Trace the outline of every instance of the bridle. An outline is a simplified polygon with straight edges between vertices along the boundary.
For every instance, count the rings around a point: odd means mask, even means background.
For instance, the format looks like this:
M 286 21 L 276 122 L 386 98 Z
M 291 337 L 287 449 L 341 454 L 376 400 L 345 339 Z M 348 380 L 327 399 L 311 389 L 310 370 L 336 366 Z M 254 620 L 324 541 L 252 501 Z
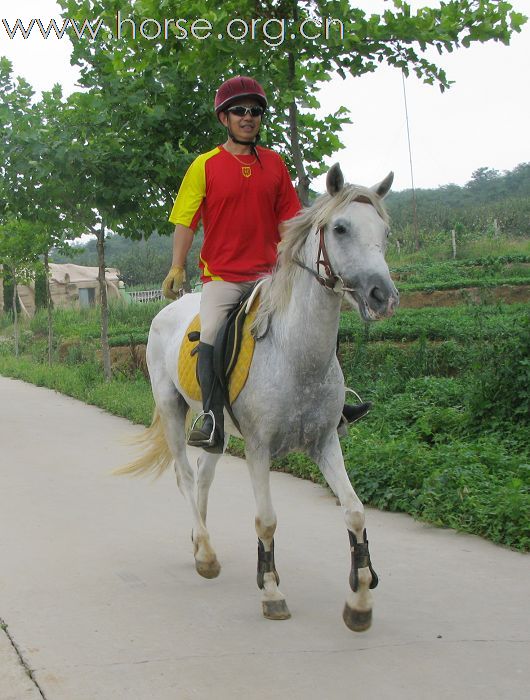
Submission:
M 355 292 L 354 288 L 346 287 L 342 278 L 334 272 L 326 248 L 324 234 L 324 225 L 319 230 L 319 246 L 316 263 L 316 271 L 295 258 L 294 261 L 297 265 L 311 273 L 324 288 L 338 294 L 342 294 L 345 292 Z M 322 275 L 319 270 L 322 265 L 326 276 Z
M 297 265 L 311 273 L 317 280 L 321 286 L 330 291 L 341 295 L 346 292 L 355 293 L 356 288 L 346 287 L 342 278 L 334 272 L 326 248 L 324 234 L 325 227 L 321 226 L 319 232 L 319 246 L 316 263 L 316 271 L 295 258 L 294 261 Z M 353 200 L 356 201 L 373 205 L 369 198 L 361 194 Z M 326 276 L 320 274 L 319 269 L 322 265 Z

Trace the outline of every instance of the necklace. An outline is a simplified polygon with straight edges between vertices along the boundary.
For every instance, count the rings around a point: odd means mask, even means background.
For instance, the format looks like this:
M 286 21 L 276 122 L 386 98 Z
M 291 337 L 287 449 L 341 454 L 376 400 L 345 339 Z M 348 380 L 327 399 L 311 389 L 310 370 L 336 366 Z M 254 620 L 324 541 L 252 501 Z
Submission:
M 254 160 L 249 163 L 246 163 L 238 158 L 236 155 L 228 151 L 241 165 L 241 171 L 243 176 L 247 178 L 251 177 L 252 171 L 251 166 L 257 162 L 257 158 L 254 156 Z

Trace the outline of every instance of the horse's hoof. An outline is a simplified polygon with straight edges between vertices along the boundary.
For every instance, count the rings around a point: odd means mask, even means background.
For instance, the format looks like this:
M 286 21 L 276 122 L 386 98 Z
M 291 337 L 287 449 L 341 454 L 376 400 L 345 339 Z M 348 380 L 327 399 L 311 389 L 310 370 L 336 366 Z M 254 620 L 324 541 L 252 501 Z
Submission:
M 212 579 L 217 577 L 220 573 L 221 567 L 217 559 L 213 559 L 215 560 L 207 562 L 195 560 L 195 566 L 198 573 L 203 577 L 208 579 Z
M 343 619 L 347 627 L 351 630 L 357 632 L 362 632 L 367 630 L 370 628 L 372 620 L 372 610 L 364 611 L 354 610 L 346 603 L 343 612 Z
M 262 602 L 263 614 L 265 618 L 273 620 L 280 620 L 289 619 L 291 615 L 284 599 L 277 600 L 268 600 Z

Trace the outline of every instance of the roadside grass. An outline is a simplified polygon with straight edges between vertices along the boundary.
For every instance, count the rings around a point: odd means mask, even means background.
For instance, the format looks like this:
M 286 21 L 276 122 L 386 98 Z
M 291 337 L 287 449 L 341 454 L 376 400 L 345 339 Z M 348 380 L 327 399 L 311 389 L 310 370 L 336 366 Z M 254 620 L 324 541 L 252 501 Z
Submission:
M 149 384 L 142 375 L 131 378 L 117 377 L 106 383 L 99 364 L 95 362 L 85 362 L 75 366 L 68 366 L 60 364 L 49 365 L 32 360 L 26 357 L 18 359 L 11 356 L 0 355 L 0 374 L 54 390 L 72 397 L 91 405 L 97 406 L 115 415 L 121 416 L 137 424 L 150 425 L 154 406 Z

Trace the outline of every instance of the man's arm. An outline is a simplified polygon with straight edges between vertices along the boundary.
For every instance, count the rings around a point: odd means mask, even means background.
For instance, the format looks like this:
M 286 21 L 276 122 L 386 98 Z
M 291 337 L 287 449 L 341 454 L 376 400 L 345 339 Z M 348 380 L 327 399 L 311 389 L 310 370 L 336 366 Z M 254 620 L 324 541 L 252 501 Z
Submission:
M 176 299 L 178 292 L 183 286 L 185 279 L 185 264 L 188 252 L 192 244 L 194 233 L 192 229 L 181 224 L 176 224 L 174 233 L 173 248 L 172 266 L 162 285 L 162 290 L 165 297 L 171 299 Z
M 184 267 L 188 253 L 191 247 L 193 241 L 194 233 L 192 229 L 181 224 L 176 224 L 174 232 L 172 267 Z

